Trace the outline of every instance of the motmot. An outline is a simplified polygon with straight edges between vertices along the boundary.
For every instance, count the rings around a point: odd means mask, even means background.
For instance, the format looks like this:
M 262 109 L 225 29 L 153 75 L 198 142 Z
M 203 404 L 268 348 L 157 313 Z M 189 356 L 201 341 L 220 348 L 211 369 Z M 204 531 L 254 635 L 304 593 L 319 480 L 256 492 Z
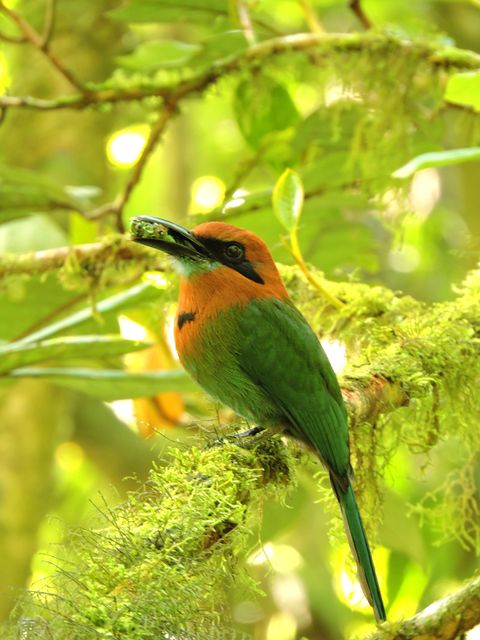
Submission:
M 350 547 L 357 564 L 359 581 L 379 623 L 387 618 L 370 549 L 352 485 L 353 473 L 350 461 L 347 414 L 337 378 L 316 334 L 292 302 L 266 243 L 252 232 L 221 222 L 205 222 L 190 230 L 170 221 L 150 216 L 139 216 L 132 219 L 132 237 L 135 241 L 160 250 L 173 257 L 174 267 L 180 276 L 178 307 L 175 322 L 175 342 L 180 360 L 186 370 L 210 396 L 260 428 L 282 432 L 304 443 L 314 451 L 328 472 L 332 488 L 339 503 Z

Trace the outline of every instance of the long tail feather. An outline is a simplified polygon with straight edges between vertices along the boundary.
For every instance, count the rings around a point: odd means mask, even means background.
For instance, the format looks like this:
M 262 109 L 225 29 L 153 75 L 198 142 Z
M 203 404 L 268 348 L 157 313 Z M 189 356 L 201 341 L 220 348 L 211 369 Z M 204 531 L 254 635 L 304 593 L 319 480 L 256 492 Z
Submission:
M 349 481 L 346 487 L 342 486 L 336 478 L 331 474 L 330 479 L 339 502 L 350 547 L 357 564 L 359 581 L 365 596 L 373 609 L 377 623 L 386 620 L 386 614 L 369 546 L 353 489 Z

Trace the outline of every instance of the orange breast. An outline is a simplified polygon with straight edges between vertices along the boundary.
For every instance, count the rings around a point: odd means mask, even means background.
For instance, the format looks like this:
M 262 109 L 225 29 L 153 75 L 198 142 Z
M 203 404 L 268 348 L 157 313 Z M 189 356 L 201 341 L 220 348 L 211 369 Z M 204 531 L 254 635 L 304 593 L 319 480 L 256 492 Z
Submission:
M 203 327 L 221 311 L 234 307 L 242 308 L 255 299 L 275 298 L 282 299 L 288 298 L 288 294 L 272 261 L 276 277 L 265 278 L 265 284 L 260 284 L 252 281 L 230 268 L 223 266 L 190 277 L 181 279 L 177 313 L 175 324 L 175 338 L 176 346 L 180 359 L 192 352 L 195 352 Z

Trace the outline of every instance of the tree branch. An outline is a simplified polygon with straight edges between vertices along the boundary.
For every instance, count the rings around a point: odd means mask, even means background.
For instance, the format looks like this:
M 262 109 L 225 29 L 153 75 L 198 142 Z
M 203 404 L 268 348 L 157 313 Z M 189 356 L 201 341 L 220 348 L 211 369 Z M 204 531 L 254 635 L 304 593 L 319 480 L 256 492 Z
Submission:
M 254 45 L 256 42 L 256 38 L 255 33 L 248 6 L 243 0 L 235 0 L 235 4 L 238 20 L 243 31 L 246 40 L 249 45 Z
M 47 58 L 50 63 L 67 81 L 70 85 L 79 90 L 84 94 L 85 90 L 83 85 L 70 70 L 65 67 L 58 57 L 49 50 L 49 41 L 53 27 L 55 6 L 55 2 L 50 0 L 47 5 L 47 10 L 43 37 L 38 33 L 19 13 L 8 7 L 0 0 L 0 12 L 3 13 L 15 23 L 26 41 L 30 42 L 35 48 Z M 9 106 L 4 104 L 0 106 Z
M 36 275 L 60 269 L 70 257 L 78 263 L 80 271 L 93 262 L 100 271 L 110 265 L 116 268 L 126 263 L 137 263 L 147 269 L 161 269 L 162 259 L 156 252 L 144 246 L 135 244 L 119 236 L 115 236 L 96 243 L 58 248 L 22 255 L 15 254 L 0 256 L 0 277 L 19 275 Z M 384 415 L 409 404 L 412 386 L 408 379 L 404 381 L 399 373 L 392 373 L 389 368 L 392 364 L 382 356 L 378 364 L 372 359 L 367 370 L 361 369 L 357 377 L 349 375 L 344 379 L 343 392 L 353 422 L 374 422 L 380 414 Z M 367 301 L 370 289 L 364 285 L 328 282 L 333 292 L 346 302 L 345 309 L 339 313 L 345 323 L 345 315 L 352 313 L 351 322 L 360 325 L 369 317 Z M 434 311 L 440 318 L 442 314 L 451 314 L 456 301 L 439 304 Z M 351 310 L 357 298 L 361 298 L 366 309 L 358 318 Z M 401 336 L 388 338 L 392 346 L 398 341 L 398 348 L 405 354 L 406 350 Z M 432 384 L 420 386 L 418 393 L 425 395 L 432 393 Z M 391 313 L 390 322 L 395 323 L 395 311 L 388 310 L 388 305 L 382 313 Z M 378 302 L 373 302 L 372 317 L 378 316 Z M 300 298 L 305 297 L 305 287 L 309 286 L 303 283 Z M 465 307 L 465 321 L 470 322 L 467 305 Z M 417 307 L 413 307 L 411 312 L 415 317 L 419 312 Z M 411 366 L 422 367 L 421 361 L 415 362 Z M 402 309 L 402 321 L 405 322 L 405 311 Z M 429 369 L 428 376 L 432 375 L 435 370 Z M 342 329 L 337 336 L 342 340 Z M 318 299 L 314 298 L 317 311 Z M 424 308 L 421 313 L 427 319 Z M 394 351 L 392 360 L 397 359 Z M 438 390 L 434 384 L 436 395 Z M 442 349 L 441 343 L 438 348 Z
M 349 4 L 350 8 L 355 14 L 366 30 L 371 29 L 373 25 L 365 13 L 362 6 L 360 0 L 349 0 Z
M 299 0 L 299 3 L 311 32 L 317 34 L 325 34 L 325 30 L 319 20 L 314 9 L 311 4 L 310 0 Z
M 93 220 L 101 218 L 109 213 L 115 214 L 117 230 L 122 234 L 125 230 L 123 220 L 123 211 L 130 197 L 133 190 L 140 180 L 149 158 L 155 149 L 164 131 L 167 124 L 176 112 L 176 105 L 177 101 L 171 101 L 166 103 L 157 120 L 151 129 L 149 137 L 145 146 L 124 188 L 118 195 L 113 202 L 107 203 L 92 211 L 83 214 L 85 218 Z
M 398 623 L 385 624 L 373 634 L 368 636 L 367 640 L 454 640 L 469 630 L 480 624 L 480 577 L 472 579 L 454 593 L 431 604 L 425 609 L 411 618 Z
M 42 35 L 43 49 L 48 49 L 50 41 L 52 37 L 55 26 L 56 10 L 57 0 L 47 0 L 46 5 L 46 9 L 44 22 Z
M 146 269 L 147 267 L 159 269 L 159 263 L 162 259 L 156 254 L 147 248 L 129 241 L 125 241 L 116 235 L 100 242 L 73 246 L 67 246 L 24 254 L 4 254 L 0 256 L 0 279 L 10 275 L 38 275 L 52 271 L 61 269 L 69 259 L 74 259 L 81 268 L 93 263 L 101 269 L 108 264 L 118 265 L 128 263 L 144 264 Z
M 161 85 L 150 87 L 132 87 L 109 89 L 97 89 L 90 85 L 87 93 L 81 85 L 82 93 L 72 96 L 64 96 L 49 101 L 27 96 L 0 96 L 0 107 L 10 107 L 43 110 L 72 109 L 80 110 L 86 107 L 110 103 L 137 101 L 152 97 L 160 97 L 170 104 L 176 104 L 186 96 L 202 92 L 228 74 L 282 54 L 315 50 L 317 56 L 327 57 L 333 53 L 355 53 L 369 50 L 377 57 L 388 51 L 396 51 L 400 55 L 411 55 L 425 61 L 434 67 L 470 70 L 480 68 L 480 54 L 451 47 L 441 49 L 431 44 L 407 41 L 391 36 L 370 32 L 362 33 L 294 34 L 268 40 L 252 46 L 243 53 L 218 64 L 201 74 L 181 82 L 175 86 Z

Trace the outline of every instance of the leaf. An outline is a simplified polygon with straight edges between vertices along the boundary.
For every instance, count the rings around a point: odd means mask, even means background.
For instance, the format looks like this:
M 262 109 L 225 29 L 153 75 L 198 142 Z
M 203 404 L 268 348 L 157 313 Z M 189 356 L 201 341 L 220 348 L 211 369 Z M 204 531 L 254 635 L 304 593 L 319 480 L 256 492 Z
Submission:
M 444 97 L 446 101 L 456 104 L 472 107 L 475 111 L 480 112 L 480 71 L 472 71 L 455 74 L 449 77 Z
M 124 291 L 99 301 L 96 306 L 96 311 L 98 315 L 112 311 L 118 311 L 132 304 L 144 299 L 149 293 L 154 296 L 158 296 L 158 291 L 149 284 L 143 283 L 134 286 Z M 37 342 L 56 334 L 78 326 L 93 318 L 94 312 L 90 305 L 56 322 L 52 323 L 41 329 L 25 337 L 21 342 L 26 343 Z
M 238 54 L 247 49 L 248 45 L 243 31 L 235 30 L 229 30 L 221 33 L 212 35 L 204 40 L 201 45 L 201 50 L 196 57 L 195 61 L 204 65 L 219 61 L 231 56 Z
M 173 40 L 165 40 L 163 41 L 154 41 L 143 43 L 130 54 L 118 57 L 117 60 L 125 67 L 132 70 L 147 72 L 155 71 L 156 69 L 178 67 L 185 65 L 195 54 L 202 50 L 202 46 Z
M 392 177 L 403 179 L 410 177 L 416 172 L 422 169 L 430 167 L 448 166 L 476 160 L 480 160 L 480 147 L 469 147 L 471 148 L 456 149 L 422 154 L 409 161 L 409 162 L 392 173 Z
M 286 88 L 275 80 L 265 75 L 258 74 L 239 83 L 234 98 L 234 109 L 238 124 L 245 139 L 254 149 L 260 148 L 266 136 L 273 133 L 283 131 L 296 125 L 301 118 Z
M 149 343 L 124 339 L 120 336 L 87 335 L 85 336 L 66 336 L 38 342 L 28 343 L 10 343 L 0 346 L 0 373 L 4 373 L 10 370 L 39 362 L 78 359 L 101 358 L 120 355 L 148 347 Z
M 0 165 L 0 222 L 23 216 L 35 212 L 66 208 L 71 209 L 84 209 L 86 203 L 85 199 L 77 196 L 66 188 L 44 175 L 24 169 Z
M 210 25 L 218 18 L 228 18 L 228 3 L 224 0 L 132 0 L 124 6 L 109 12 L 110 16 L 120 21 L 132 23 L 173 22 L 179 22 L 183 21 L 193 23 Z
M 67 387 L 107 401 L 140 397 L 151 397 L 163 392 L 185 392 L 198 391 L 199 387 L 194 382 L 183 370 L 175 370 L 141 373 L 132 373 L 120 370 L 114 370 L 79 368 L 25 368 L 13 369 L 3 380 L 8 381 L 14 378 L 41 378 L 53 383 Z
M 304 191 L 302 181 L 299 175 L 290 169 L 286 169 L 280 177 L 275 185 L 272 198 L 274 211 L 277 217 L 281 223 L 289 233 L 297 228 L 303 206 L 304 196 Z

